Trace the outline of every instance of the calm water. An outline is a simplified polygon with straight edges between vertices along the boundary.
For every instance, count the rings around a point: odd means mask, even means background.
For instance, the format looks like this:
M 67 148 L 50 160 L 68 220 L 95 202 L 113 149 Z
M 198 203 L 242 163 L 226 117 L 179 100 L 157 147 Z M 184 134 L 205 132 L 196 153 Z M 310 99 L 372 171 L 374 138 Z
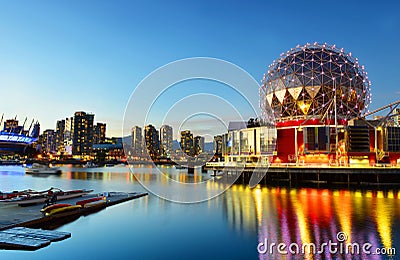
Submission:
M 257 253 L 257 245 L 267 239 L 269 243 L 314 243 L 319 245 L 330 240 L 336 241 L 336 234 L 340 231 L 347 233 L 348 241 L 373 244 L 371 251 L 379 247 L 396 248 L 400 251 L 400 194 L 396 191 L 358 191 L 315 189 L 297 189 L 266 187 L 250 189 L 243 185 L 235 185 L 221 196 L 205 202 L 187 205 L 169 202 L 152 195 L 108 208 L 100 212 L 81 218 L 57 229 L 73 233 L 72 237 L 34 252 L 8 251 L 0 250 L 0 259 L 170 259 L 279 259 L 283 257 L 275 251 L 273 255 Z M 25 189 L 29 188 L 39 190 L 57 187 L 64 189 L 91 188 L 97 192 L 108 191 L 146 191 L 130 173 L 128 168 L 77 169 L 64 166 L 62 176 L 36 177 L 25 175 L 22 169 L 17 167 L 2 167 L 0 171 L 0 190 L 5 191 Z M 158 179 L 152 168 L 139 167 L 134 170 L 149 181 Z M 308 258 L 330 258 L 329 254 L 313 256 L 306 254 L 295 257 L 299 259 Z M 176 172 L 172 168 L 167 170 L 179 178 L 188 178 L 184 172 Z M 360 259 L 386 259 L 388 257 L 360 255 Z M 351 256 L 335 255 L 336 259 L 351 259 Z M 207 175 L 200 175 L 195 178 L 208 179 Z

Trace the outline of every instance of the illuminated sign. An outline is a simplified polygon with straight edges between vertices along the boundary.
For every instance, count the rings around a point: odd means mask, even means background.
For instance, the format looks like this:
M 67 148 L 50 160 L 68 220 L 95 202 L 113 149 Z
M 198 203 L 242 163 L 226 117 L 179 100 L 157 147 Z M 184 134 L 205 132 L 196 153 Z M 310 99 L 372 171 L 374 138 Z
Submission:
M 27 137 L 29 136 L 15 134 L 5 133 L 0 132 L 0 143 L 1 141 L 10 142 L 23 143 L 30 144 L 37 140 L 37 138 Z

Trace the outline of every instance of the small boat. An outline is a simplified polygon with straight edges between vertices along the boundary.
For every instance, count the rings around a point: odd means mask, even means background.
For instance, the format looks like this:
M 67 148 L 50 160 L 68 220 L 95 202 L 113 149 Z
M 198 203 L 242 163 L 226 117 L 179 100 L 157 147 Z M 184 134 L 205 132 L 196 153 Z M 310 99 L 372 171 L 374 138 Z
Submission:
M 80 209 L 83 207 L 80 205 L 71 205 L 69 206 L 61 207 L 52 209 L 45 213 L 45 216 L 52 216 L 58 214 L 67 212 L 71 211 L 75 211 Z
M 95 168 L 99 167 L 99 166 L 91 161 L 87 161 L 87 163 L 83 166 L 86 168 Z
M 39 163 L 36 163 L 32 164 L 32 167 L 28 168 L 29 167 L 25 168 L 26 175 L 27 174 L 46 174 L 61 175 L 62 172 L 61 172 L 60 168 L 56 167 L 51 167 L 47 165 L 37 164 Z
M 89 190 L 81 189 L 77 190 L 63 191 L 57 188 L 52 188 L 42 192 L 34 192 L 36 191 L 28 192 L 22 192 L 18 195 L 11 198 L 5 199 L 0 199 L 0 204 L 17 204 L 20 206 L 26 206 L 45 202 L 55 196 L 57 200 L 63 200 L 73 198 L 80 197 L 89 193 L 94 190 Z

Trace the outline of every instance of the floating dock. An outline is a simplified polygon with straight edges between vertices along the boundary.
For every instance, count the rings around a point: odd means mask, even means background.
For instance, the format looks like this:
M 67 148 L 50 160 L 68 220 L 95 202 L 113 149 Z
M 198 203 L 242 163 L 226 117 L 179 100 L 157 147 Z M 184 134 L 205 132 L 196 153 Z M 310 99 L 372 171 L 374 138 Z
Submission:
M 71 237 L 71 234 L 67 232 L 53 231 L 47 230 L 35 229 L 20 227 L 16 227 L 0 231 L 0 248 L 4 249 L 25 250 L 36 250 L 43 247 L 48 246 L 52 242 L 60 241 L 65 239 Z
M 43 204 L 39 204 L 26 207 L 21 207 L 14 204 L 10 205 L 4 205 L 0 206 L 0 249 L 15 249 L 34 250 L 49 245 L 51 241 L 56 241 L 59 237 L 61 233 L 52 233 L 57 231 L 53 231 L 29 229 L 22 228 L 35 228 L 54 229 L 66 223 L 72 222 L 82 216 L 85 216 L 99 211 L 107 207 L 148 195 L 148 193 L 142 193 L 106 192 L 106 203 L 100 204 L 92 207 L 82 208 L 49 216 L 45 216 L 39 211 L 43 208 Z M 81 197 L 65 200 L 61 202 L 74 205 L 79 201 L 97 197 L 101 194 L 89 194 Z M 64 234 L 63 240 L 71 235 Z M 47 238 L 44 238 L 46 234 Z

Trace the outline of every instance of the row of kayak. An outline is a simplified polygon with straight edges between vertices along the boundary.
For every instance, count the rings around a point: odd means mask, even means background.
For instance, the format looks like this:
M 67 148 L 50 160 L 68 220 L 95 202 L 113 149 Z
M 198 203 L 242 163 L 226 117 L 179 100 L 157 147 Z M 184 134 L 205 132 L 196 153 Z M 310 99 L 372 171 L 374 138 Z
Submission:
M 56 215 L 62 213 L 79 210 L 83 208 L 98 207 L 102 206 L 102 205 L 106 204 L 106 199 L 105 195 L 100 197 L 96 197 L 79 201 L 77 201 L 75 205 L 69 204 L 56 204 L 50 205 L 42 209 L 41 211 L 44 216 L 51 216 Z
M 94 190 L 79 189 L 75 190 L 64 191 L 60 189 L 56 188 L 50 188 L 50 189 L 42 191 L 27 190 L 19 191 L 8 192 L 4 193 L 0 192 L 0 204 L 17 204 L 20 206 L 26 206 L 36 204 L 49 202 L 50 200 L 54 200 L 54 201 L 70 199 L 80 197 L 84 195 L 88 194 Z

